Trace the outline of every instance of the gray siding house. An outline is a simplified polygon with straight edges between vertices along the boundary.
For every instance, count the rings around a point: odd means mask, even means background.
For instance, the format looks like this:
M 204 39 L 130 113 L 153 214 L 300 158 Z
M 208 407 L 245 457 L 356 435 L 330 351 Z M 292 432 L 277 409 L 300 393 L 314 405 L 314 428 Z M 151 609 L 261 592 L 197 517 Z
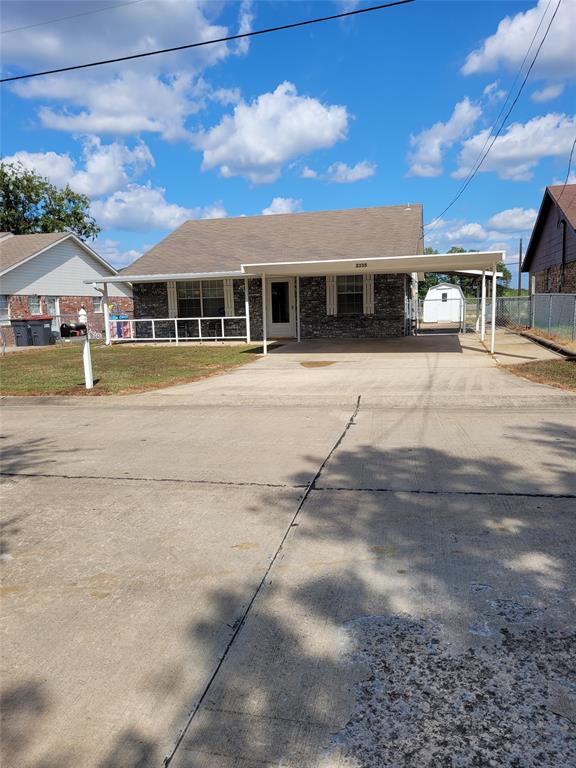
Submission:
M 132 282 L 136 338 L 174 338 L 192 340 L 202 338 L 261 340 L 267 338 L 367 337 L 400 336 L 408 333 L 407 301 L 413 296 L 416 270 L 403 258 L 401 267 L 394 268 L 394 258 L 423 255 L 422 205 L 406 205 L 294 214 L 188 221 L 120 273 L 122 278 Z

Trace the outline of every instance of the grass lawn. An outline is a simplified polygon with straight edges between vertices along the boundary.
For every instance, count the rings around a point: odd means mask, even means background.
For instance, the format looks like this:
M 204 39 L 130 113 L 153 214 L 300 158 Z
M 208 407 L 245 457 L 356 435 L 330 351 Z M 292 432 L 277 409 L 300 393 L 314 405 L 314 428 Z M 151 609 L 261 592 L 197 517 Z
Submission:
M 0 359 L 0 395 L 95 395 L 120 394 L 149 390 L 193 381 L 226 371 L 256 359 L 261 349 L 258 345 L 202 346 L 178 346 L 120 345 L 107 347 L 100 343 L 91 343 L 94 383 L 94 390 L 86 390 L 84 386 L 81 344 L 75 342 L 48 348 L 34 349 L 8 354 Z
M 503 366 L 510 372 L 533 381 L 569 390 L 576 391 L 576 363 L 558 359 L 559 360 L 545 360 L 529 362 L 524 364 Z

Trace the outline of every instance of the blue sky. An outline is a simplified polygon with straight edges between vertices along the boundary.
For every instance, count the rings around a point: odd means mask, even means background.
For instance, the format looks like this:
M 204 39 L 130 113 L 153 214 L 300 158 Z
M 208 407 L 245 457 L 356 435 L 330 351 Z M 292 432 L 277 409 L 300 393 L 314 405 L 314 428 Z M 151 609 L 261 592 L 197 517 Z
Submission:
M 483 145 L 544 13 L 539 41 L 557 2 L 438 2 L 419 0 L 412 4 L 303 29 L 123 64 L 30 80 L 2 87 L 2 154 L 91 196 L 93 213 L 103 230 L 95 247 L 117 266 L 124 266 L 187 218 L 246 215 L 423 202 L 426 223 L 435 218 L 451 199 Z M 527 240 L 545 185 L 565 180 L 569 150 L 576 133 L 576 0 L 564 0 L 526 88 L 484 167 L 455 206 L 426 233 L 426 244 L 444 250 L 453 245 L 475 248 L 506 247 L 510 262 L 516 258 L 519 236 Z M 117 3 L 96 1 L 32 2 L 5 2 L 2 26 L 4 32 L 2 70 L 6 75 L 143 51 L 361 7 L 355 2 L 198 2 L 194 0 L 144 0 L 102 10 Z M 83 15 L 47 24 L 40 23 L 76 14 Z

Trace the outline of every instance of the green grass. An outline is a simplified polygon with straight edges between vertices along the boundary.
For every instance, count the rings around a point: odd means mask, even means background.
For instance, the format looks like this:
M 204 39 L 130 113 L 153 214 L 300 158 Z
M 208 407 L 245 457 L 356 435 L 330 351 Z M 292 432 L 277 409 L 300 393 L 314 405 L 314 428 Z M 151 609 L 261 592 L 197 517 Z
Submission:
M 567 390 L 576 391 L 576 362 L 571 362 L 564 360 L 544 360 L 530 362 L 518 365 L 513 365 L 503 366 L 510 372 L 536 382 L 546 384 Z
M 81 344 L 72 342 L 49 348 L 34 349 L 8 354 L 0 359 L 0 395 L 95 395 L 120 394 L 150 390 L 193 381 L 226 371 L 256 359 L 261 348 L 256 345 L 180 346 L 121 345 L 106 347 L 100 343 L 91 343 L 93 373 L 95 385 L 93 390 L 86 390 L 84 384 Z

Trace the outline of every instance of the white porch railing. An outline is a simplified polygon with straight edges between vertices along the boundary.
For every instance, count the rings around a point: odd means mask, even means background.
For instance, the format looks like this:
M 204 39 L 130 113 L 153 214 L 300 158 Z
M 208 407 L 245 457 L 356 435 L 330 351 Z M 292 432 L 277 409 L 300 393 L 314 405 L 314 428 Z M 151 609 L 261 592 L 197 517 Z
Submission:
M 203 341 L 248 340 L 249 336 L 246 316 L 218 316 L 213 317 L 143 318 L 111 319 L 109 323 L 111 342 L 142 341 L 162 341 L 178 343 L 182 341 Z

